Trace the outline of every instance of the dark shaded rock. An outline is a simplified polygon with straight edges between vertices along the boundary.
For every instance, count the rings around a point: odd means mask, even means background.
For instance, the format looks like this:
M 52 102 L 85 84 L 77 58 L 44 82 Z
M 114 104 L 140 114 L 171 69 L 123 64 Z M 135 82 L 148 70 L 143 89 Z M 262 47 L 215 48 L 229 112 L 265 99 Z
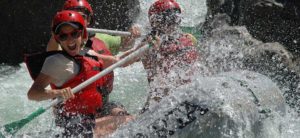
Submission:
M 250 33 L 256 38 L 265 42 L 278 42 L 282 44 L 290 51 L 296 56 L 298 56 L 300 52 L 300 35 L 299 33 L 300 29 L 299 10 L 300 6 L 295 3 L 300 3 L 293 0 L 283 0 L 279 1 L 271 0 L 262 0 L 255 2 L 250 2 L 250 0 L 245 1 L 241 2 L 241 6 L 248 7 L 244 9 L 243 18 L 244 19 L 240 19 L 240 25 L 246 25 Z
M 205 27 L 212 28 L 204 33 L 203 39 L 200 40 L 201 47 L 202 47 L 205 65 L 210 68 L 210 73 L 214 74 L 220 72 L 228 71 L 236 69 L 243 69 L 243 60 L 244 56 L 243 51 L 249 47 L 260 44 L 262 43 L 255 39 L 250 35 L 245 27 L 233 26 L 229 25 L 230 20 L 228 20 L 229 17 L 225 14 L 218 14 L 212 19 L 210 23 L 208 21 Z
M 31 53 L 39 51 L 44 51 L 47 43 L 50 37 L 50 31 L 51 21 L 56 12 L 62 8 L 64 1 L 58 0 L 34 1 L 24 0 L 20 1 L 14 0 L 4 0 L 0 2 L 0 6 L 1 10 L 0 17 L 2 25 L 0 27 L 0 35 L 1 39 L 0 44 L 0 63 L 6 63 L 12 65 L 17 65 L 23 61 L 23 53 Z M 139 4 L 138 0 L 129 0 L 125 1 L 109 0 L 111 1 L 105 0 L 101 1 L 91 0 L 90 2 L 96 15 L 96 23 L 94 27 L 106 29 L 122 30 L 126 30 L 131 24 L 137 15 L 139 10 Z
M 23 53 L 44 50 L 46 44 L 50 37 L 50 28 L 51 20 L 56 11 L 61 8 L 63 1 L 58 0 L 38 1 L 31 1 L 25 0 L 21 1 L 13 0 L 5 0 L 0 2 L 0 6 L 1 10 L 0 16 L 2 25 L 0 27 L 1 32 L 0 33 L 1 38 L 0 45 L 0 63 L 6 63 L 16 65 L 23 61 Z
M 224 13 L 228 15 L 231 20 L 229 24 L 232 25 L 245 25 L 250 33 L 253 37 L 260 40 L 264 42 L 278 42 L 282 44 L 290 51 L 295 55 L 293 56 L 298 56 L 300 52 L 300 46 L 299 42 L 300 36 L 299 32 L 300 26 L 300 1 L 294 0 L 207 0 L 208 12 L 206 19 L 208 21 L 212 20 L 217 14 Z
M 235 70 L 249 70 L 253 71 L 258 72 L 267 76 L 275 82 L 283 92 L 282 94 L 285 96 L 287 102 L 290 106 L 295 108 L 300 112 L 300 92 L 298 85 L 300 80 L 299 63 L 300 60 L 294 60 L 293 54 L 287 50 L 284 46 L 279 43 L 264 43 L 255 39 L 256 38 L 252 37 L 245 27 L 239 26 L 230 26 L 230 20 L 228 20 L 229 17 L 225 14 L 218 14 L 208 23 L 206 25 L 207 28 L 215 28 L 206 32 L 204 37 L 200 42 L 203 49 L 203 61 L 206 66 L 209 67 L 209 72 L 206 74 L 215 74 L 221 72 Z
M 299 86 L 300 78 L 299 66 L 295 66 L 295 62 L 290 59 L 293 59 L 292 54 L 286 50 L 283 46 L 278 43 L 263 43 L 265 44 L 255 46 L 248 49 L 246 58 L 244 59 L 245 67 L 250 70 L 264 74 L 271 78 L 282 90 L 288 104 L 293 108 L 300 112 L 300 95 Z
M 96 21 L 94 27 L 98 28 L 102 28 L 114 30 L 120 30 L 127 31 L 128 29 L 132 24 L 135 19 L 138 15 L 140 11 L 140 7 L 139 2 L 138 0 L 122 0 L 124 1 L 116 0 L 91 0 L 91 3 L 93 3 L 92 7 L 93 7 L 95 11 Z
M 240 16 L 239 5 L 239 4 L 241 0 L 207 0 L 206 3 L 208 8 L 207 13 L 206 20 L 208 20 L 213 19 L 215 15 L 220 14 L 226 14 L 230 17 L 231 21 L 228 23 L 231 25 L 236 25 L 238 21 Z

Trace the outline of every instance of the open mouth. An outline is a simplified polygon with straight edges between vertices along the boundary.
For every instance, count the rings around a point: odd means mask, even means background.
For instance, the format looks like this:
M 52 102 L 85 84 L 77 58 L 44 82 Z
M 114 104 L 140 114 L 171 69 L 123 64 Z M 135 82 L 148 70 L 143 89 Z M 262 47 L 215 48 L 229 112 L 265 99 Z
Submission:
M 75 43 L 67 46 L 69 50 L 75 50 L 77 46 L 76 45 Z

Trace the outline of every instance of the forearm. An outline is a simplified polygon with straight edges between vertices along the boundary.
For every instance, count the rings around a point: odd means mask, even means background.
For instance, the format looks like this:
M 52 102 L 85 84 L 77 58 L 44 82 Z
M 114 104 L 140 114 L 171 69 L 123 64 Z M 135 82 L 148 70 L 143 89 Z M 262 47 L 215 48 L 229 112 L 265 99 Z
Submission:
M 145 41 L 141 42 L 137 47 L 133 48 L 132 48 L 126 51 L 121 55 L 118 57 L 121 59 L 127 56 L 136 51 L 143 46 L 147 44 L 147 42 Z
M 97 54 L 97 56 L 98 58 L 103 60 L 104 64 L 104 68 L 108 67 L 113 64 L 117 62 L 118 60 L 116 57 L 108 55 Z
M 142 57 L 144 53 L 141 53 L 132 59 L 126 62 L 123 66 L 124 67 L 128 66 L 140 60 L 140 57 Z M 125 52 L 120 56 L 118 57 L 121 59 L 125 58 L 129 55 L 136 51 L 140 48 L 140 46 L 136 48 L 133 48 Z
M 136 40 L 130 37 L 131 36 L 127 36 L 125 37 L 121 37 L 121 46 L 119 50 L 121 51 L 125 51 L 130 49 L 131 47 L 132 49 L 132 46 L 135 41 Z
M 128 50 L 123 53 L 121 53 L 123 54 L 119 56 L 120 59 L 124 58 L 129 55 L 135 51 L 137 50 L 135 48 L 131 48 L 133 49 Z
M 52 99 L 56 97 L 57 97 L 56 92 L 56 90 L 48 90 L 44 88 L 39 88 L 35 86 L 32 86 L 28 92 L 28 94 L 27 95 L 29 100 L 40 101 L 51 99 Z
M 133 25 L 129 30 L 129 32 L 132 34 L 129 36 L 125 36 L 121 37 L 121 46 L 120 51 L 125 51 L 130 49 L 134 43 L 136 38 L 140 37 L 141 35 L 140 31 L 140 27 L 136 25 Z

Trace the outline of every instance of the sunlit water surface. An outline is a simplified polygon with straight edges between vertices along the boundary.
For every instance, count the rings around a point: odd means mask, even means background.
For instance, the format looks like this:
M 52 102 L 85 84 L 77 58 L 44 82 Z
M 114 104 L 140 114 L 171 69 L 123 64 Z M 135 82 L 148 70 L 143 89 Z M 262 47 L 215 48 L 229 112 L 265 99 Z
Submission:
M 1 94 L 0 103 L 0 124 L 3 125 L 23 118 L 33 112 L 39 107 L 46 105 L 50 101 L 37 102 L 29 101 L 27 98 L 27 92 L 33 81 L 31 79 L 24 63 L 22 63 L 19 68 L 2 65 L 0 65 L 0 90 Z M 144 104 L 146 100 L 148 88 L 146 74 L 141 63 L 136 63 L 129 67 L 117 69 L 115 71 L 114 91 L 111 95 L 111 100 L 121 102 L 128 110 L 132 114 L 137 114 Z M 18 137 L 51 137 L 57 132 L 59 132 L 54 125 L 53 116 L 50 109 L 48 111 L 31 122 L 18 132 Z M 193 26 L 200 22 L 204 21 L 206 11 L 205 0 L 178 0 L 184 10 L 183 15 L 184 19 L 182 24 L 186 26 Z M 275 118 L 278 122 L 283 123 L 282 128 L 282 134 L 278 135 L 276 133 L 275 137 L 292 138 L 297 138 L 300 134 L 300 120 L 298 115 L 289 110 L 288 109 L 287 115 L 283 117 L 279 116 Z M 137 23 L 142 26 L 149 26 L 147 22 L 147 9 L 154 0 L 145 0 L 141 2 L 142 11 Z M 263 129 L 268 133 L 273 133 L 272 127 L 269 129 Z M 273 124 L 267 124 L 271 126 Z

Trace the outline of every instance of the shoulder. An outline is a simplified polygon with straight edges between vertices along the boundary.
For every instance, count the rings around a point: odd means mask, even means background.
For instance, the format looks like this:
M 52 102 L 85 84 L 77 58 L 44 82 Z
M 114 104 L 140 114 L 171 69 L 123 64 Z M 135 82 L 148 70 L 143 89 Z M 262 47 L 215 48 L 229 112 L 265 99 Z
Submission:
M 94 42 L 104 43 L 103 39 L 102 41 L 101 38 L 99 38 L 95 36 L 96 37 L 89 38 Z
M 99 47 L 108 49 L 107 48 L 107 44 L 102 40 L 96 37 L 93 37 L 89 39 L 92 41 L 92 46 L 96 46 L 96 48 Z
M 46 58 L 46 59 L 42 67 L 41 72 L 47 75 L 52 76 L 57 76 L 53 78 L 59 78 L 59 76 L 64 75 L 65 75 L 65 73 L 69 71 L 70 72 L 78 72 L 76 71 L 80 68 L 78 64 L 73 60 L 68 58 L 62 54 L 55 54 Z
M 96 33 L 95 37 L 100 39 L 105 38 L 120 38 L 120 36 L 115 36 L 107 34 L 101 33 Z
M 109 49 L 108 50 L 108 46 L 107 43 L 106 43 L 100 39 L 95 37 L 93 37 L 92 39 L 91 37 L 92 43 L 92 49 L 98 53 L 98 54 L 111 55 L 112 55 Z
M 112 54 L 115 55 L 119 52 L 119 49 L 121 45 L 121 36 L 114 36 L 106 34 L 96 33 L 96 36 L 95 37 L 103 41 L 104 41 L 104 42 L 109 49 Z
M 52 68 L 56 69 L 55 68 L 64 66 L 68 63 L 72 62 L 72 60 L 66 57 L 62 54 L 58 53 L 59 54 L 55 54 L 50 56 L 46 58 L 43 66 L 44 69 L 44 66 L 48 68 Z
M 67 58 L 62 54 L 60 53 L 56 53 L 58 54 L 54 54 L 52 55 L 47 57 L 46 60 L 47 61 L 57 61 L 64 60 L 62 61 L 69 59 Z
M 109 34 L 96 33 L 95 37 L 93 38 L 96 38 L 105 42 L 109 43 L 119 41 L 121 40 L 121 37 L 119 36 L 107 35 Z

